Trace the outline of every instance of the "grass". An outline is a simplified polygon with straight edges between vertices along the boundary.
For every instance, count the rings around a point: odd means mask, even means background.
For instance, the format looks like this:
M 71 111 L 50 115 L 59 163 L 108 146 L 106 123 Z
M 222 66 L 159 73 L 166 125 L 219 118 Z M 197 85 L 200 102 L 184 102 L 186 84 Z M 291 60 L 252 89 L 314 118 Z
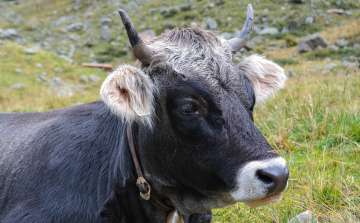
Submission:
M 360 174 L 359 170 L 360 156 L 360 117 L 358 112 L 360 108 L 360 94 L 358 90 L 360 83 L 360 76 L 358 72 L 350 70 L 341 75 L 333 74 L 324 75 L 311 72 L 306 70 L 295 78 L 288 80 L 286 89 L 282 91 L 273 98 L 256 108 L 256 119 L 255 123 L 277 152 L 287 160 L 290 171 L 290 178 L 288 188 L 283 195 L 283 199 L 278 203 L 258 208 L 250 208 L 240 204 L 214 211 L 214 222 L 287 222 L 296 215 L 307 210 L 314 212 L 316 217 L 324 223 L 326 218 L 334 222 L 356 222 L 360 220 Z
M 108 75 L 103 71 L 86 68 L 71 64 L 54 53 L 38 50 L 35 55 L 23 54 L 23 50 L 30 48 L 32 46 L 23 46 L 10 42 L 0 45 L 0 63 L 2 64 L 0 68 L 0 111 L 11 112 L 47 111 L 51 109 L 57 109 L 72 105 L 76 103 L 89 102 L 100 98 L 98 92 L 102 81 L 95 83 L 82 83 L 80 79 L 80 75 L 90 76 L 92 73 L 104 79 Z M 46 81 L 39 82 L 37 79 L 38 76 L 42 76 L 48 80 L 58 77 L 69 85 L 76 94 L 71 97 L 58 97 L 54 91 L 46 83 Z M 23 83 L 24 89 L 13 89 L 9 87 L 16 83 Z M 61 69 L 62 73 L 56 73 L 56 69 Z M 16 69 L 20 69 L 22 73 L 16 72 Z M 43 67 L 38 67 L 39 63 Z M 46 71 L 46 75 L 42 74 Z

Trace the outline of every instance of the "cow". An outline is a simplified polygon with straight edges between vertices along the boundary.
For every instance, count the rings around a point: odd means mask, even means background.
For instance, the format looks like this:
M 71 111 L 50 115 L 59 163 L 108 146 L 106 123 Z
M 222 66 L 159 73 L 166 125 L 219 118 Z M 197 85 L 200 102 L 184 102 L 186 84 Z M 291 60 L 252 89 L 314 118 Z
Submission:
M 68 108 L 40 113 L 4 113 L 0 115 L 0 223 L 59 222 L 119 222 L 123 223 L 162 222 L 211 222 L 211 209 L 224 207 L 239 202 L 254 207 L 278 201 L 288 184 L 289 171 L 285 159 L 277 154 L 254 125 L 253 112 L 255 103 L 260 103 L 283 86 L 286 79 L 283 68 L 259 55 L 252 55 L 235 65 L 231 57 L 244 46 L 249 37 L 253 18 L 252 6 L 248 5 L 246 22 L 239 36 L 227 41 L 217 34 L 200 28 L 175 29 L 166 32 L 145 44 L 139 36 L 131 20 L 123 10 L 119 11 L 135 56 L 140 61 L 138 66 L 122 65 L 105 79 L 100 90 L 101 100 L 72 106 Z

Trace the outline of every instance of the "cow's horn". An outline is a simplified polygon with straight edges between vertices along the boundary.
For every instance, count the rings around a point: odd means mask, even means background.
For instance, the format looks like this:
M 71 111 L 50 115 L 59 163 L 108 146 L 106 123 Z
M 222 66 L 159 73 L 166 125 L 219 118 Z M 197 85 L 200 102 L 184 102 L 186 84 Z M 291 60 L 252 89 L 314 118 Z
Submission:
M 239 51 L 242 47 L 244 47 L 247 42 L 249 39 L 250 34 L 252 26 L 252 21 L 254 16 L 253 13 L 253 9 L 251 4 L 248 4 L 247 9 L 247 18 L 243 27 L 239 35 L 236 37 L 229 40 L 228 39 L 228 43 L 231 49 L 233 54 L 234 54 Z
M 144 43 L 133 25 L 133 23 L 129 16 L 126 14 L 124 10 L 120 9 L 118 11 L 119 13 L 123 23 L 126 29 L 127 35 L 133 50 L 134 56 L 142 63 L 147 65 L 149 64 L 153 54 L 153 51 Z

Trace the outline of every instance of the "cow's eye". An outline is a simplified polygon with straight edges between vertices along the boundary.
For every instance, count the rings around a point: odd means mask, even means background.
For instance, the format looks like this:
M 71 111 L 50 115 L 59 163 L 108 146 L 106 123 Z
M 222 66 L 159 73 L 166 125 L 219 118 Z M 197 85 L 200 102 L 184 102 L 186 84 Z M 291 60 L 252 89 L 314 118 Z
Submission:
M 184 103 L 186 104 L 182 104 L 180 107 L 180 112 L 185 115 L 190 115 L 197 114 L 200 112 L 197 109 L 197 108 L 194 104 L 190 103 Z

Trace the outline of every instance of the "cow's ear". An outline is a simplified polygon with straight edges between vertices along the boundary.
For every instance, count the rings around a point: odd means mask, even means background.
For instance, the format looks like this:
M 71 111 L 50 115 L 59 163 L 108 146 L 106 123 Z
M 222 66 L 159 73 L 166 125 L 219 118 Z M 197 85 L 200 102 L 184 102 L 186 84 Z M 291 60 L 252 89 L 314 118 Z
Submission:
M 100 94 L 102 99 L 114 114 L 120 117 L 124 121 L 130 123 L 134 121 L 138 121 L 151 125 L 151 118 L 153 111 L 154 89 L 154 85 L 150 77 L 141 70 L 131 66 L 125 65 L 120 67 L 107 77 L 101 87 Z
M 256 55 L 252 55 L 242 61 L 237 65 L 244 73 L 247 78 L 248 78 L 253 85 L 257 104 L 263 101 L 271 95 L 280 89 L 284 87 L 284 84 L 287 78 L 285 74 L 283 69 L 278 65 L 271 61 L 267 60 L 260 56 Z

